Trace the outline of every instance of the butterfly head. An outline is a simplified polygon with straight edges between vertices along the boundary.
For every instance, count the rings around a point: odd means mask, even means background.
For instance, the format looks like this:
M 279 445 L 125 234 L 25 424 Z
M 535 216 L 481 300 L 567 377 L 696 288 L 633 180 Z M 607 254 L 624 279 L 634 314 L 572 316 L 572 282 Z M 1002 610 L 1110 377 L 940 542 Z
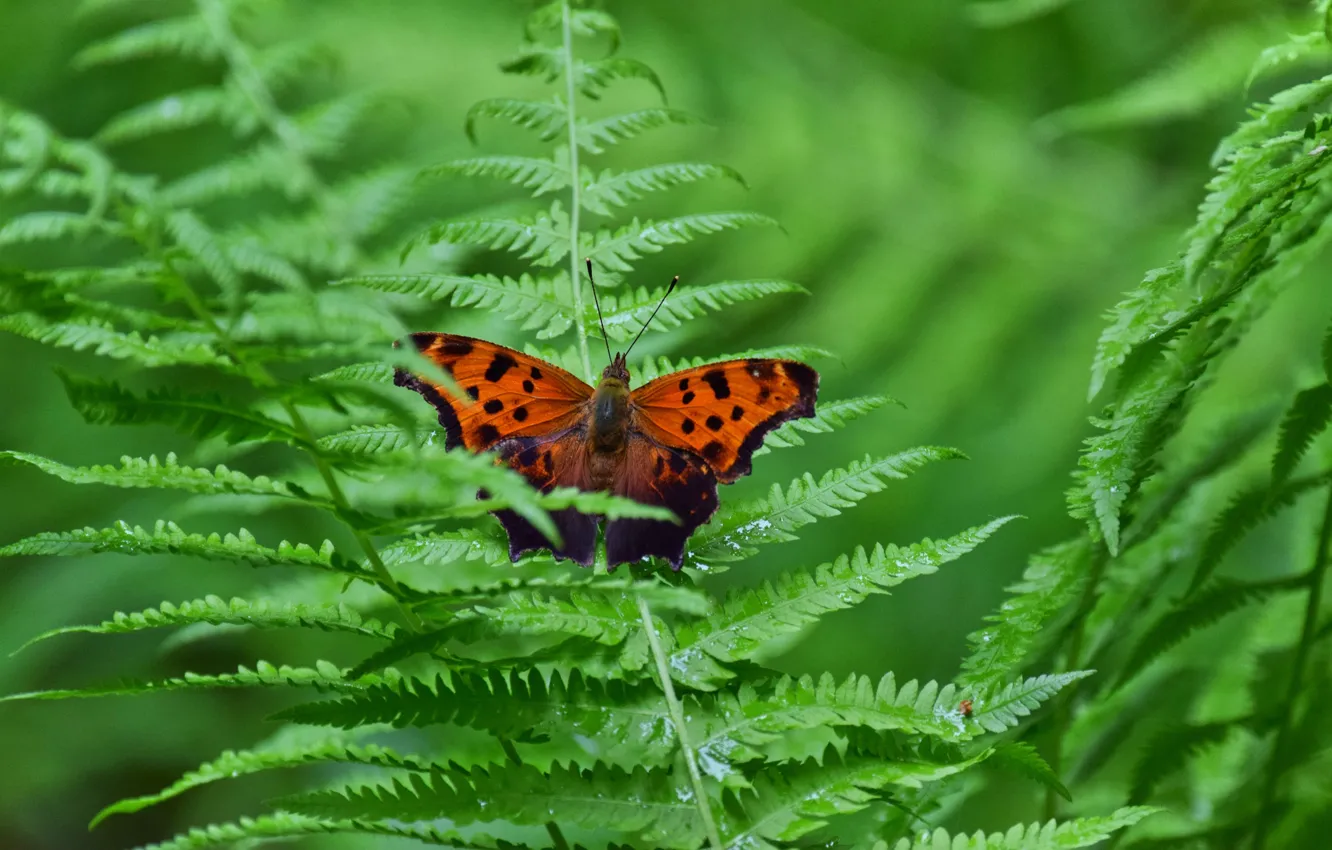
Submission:
M 616 353 L 607 367 L 603 370 L 602 379 L 603 384 L 609 381 L 621 383 L 627 388 L 630 376 L 625 354 Z

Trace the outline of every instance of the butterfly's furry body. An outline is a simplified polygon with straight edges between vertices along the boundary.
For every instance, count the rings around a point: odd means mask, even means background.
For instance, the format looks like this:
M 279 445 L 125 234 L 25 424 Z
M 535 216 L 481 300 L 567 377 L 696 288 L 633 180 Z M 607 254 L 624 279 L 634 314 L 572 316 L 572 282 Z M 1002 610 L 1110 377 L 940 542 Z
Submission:
M 452 396 L 446 388 L 399 369 L 394 382 L 418 391 L 437 408 L 449 449 L 494 450 L 500 459 L 545 493 L 559 486 L 610 492 L 644 504 L 668 507 L 680 520 L 614 519 L 604 529 L 608 567 L 652 556 L 663 557 L 678 569 L 688 537 L 717 511 L 717 483 L 729 483 L 750 471 L 750 459 L 766 433 L 789 419 L 813 416 L 819 375 L 801 362 L 764 359 L 727 361 L 664 376 L 632 391 L 625 357 L 616 354 L 595 390 L 566 371 L 517 351 L 481 340 L 449 334 L 417 333 L 412 338 L 422 353 L 448 372 L 468 398 Z M 528 551 L 551 547 L 554 555 L 589 566 L 594 560 L 599 519 L 568 509 L 551 513 L 563 542 L 555 548 L 526 520 L 509 510 L 495 512 L 509 534 L 510 555 L 515 560 Z

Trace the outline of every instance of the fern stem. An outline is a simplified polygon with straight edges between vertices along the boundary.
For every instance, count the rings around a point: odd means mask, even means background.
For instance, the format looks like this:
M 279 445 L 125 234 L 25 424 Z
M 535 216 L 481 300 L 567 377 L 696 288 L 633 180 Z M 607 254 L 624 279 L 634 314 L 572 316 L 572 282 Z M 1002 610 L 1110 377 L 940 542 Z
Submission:
M 1282 703 L 1280 720 L 1270 756 L 1258 811 L 1254 824 L 1252 850 L 1262 850 L 1266 843 L 1278 786 L 1284 769 L 1284 762 L 1292 724 L 1295 704 L 1302 690 L 1304 677 L 1316 634 L 1324 580 L 1327 570 L 1329 543 L 1332 539 L 1332 488 L 1329 489 L 1311 570 L 1307 574 L 1308 596 L 1300 641 L 1297 647 L 1286 698 Z
M 647 602 L 642 596 L 637 596 L 637 604 L 640 617 L 656 667 L 671 718 L 674 726 L 690 779 L 697 807 L 704 824 L 705 831 L 714 850 L 722 850 L 723 847 L 698 766 L 695 751 L 689 738 L 682 707 L 675 693 L 666 656 L 661 645 Z
M 579 264 L 579 239 L 581 200 L 581 184 L 576 119 L 576 88 L 574 76 L 574 66 L 572 16 L 569 0 L 564 0 L 562 7 L 562 47 L 566 84 L 565 107 L 569 153 L 570 182 L 569 247 L 571 286 L 579 351 L 585 379 L 591 384 L 595 378 L 591 366 L 586 326 L 583 321 L 584 305 Z

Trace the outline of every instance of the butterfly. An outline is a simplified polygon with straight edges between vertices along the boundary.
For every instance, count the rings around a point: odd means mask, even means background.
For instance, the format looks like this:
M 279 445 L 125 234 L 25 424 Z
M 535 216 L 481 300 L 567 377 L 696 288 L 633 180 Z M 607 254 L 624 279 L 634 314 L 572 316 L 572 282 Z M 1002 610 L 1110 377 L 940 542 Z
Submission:
M 609 492 L 640 503 L 669 508 L 680 522 L 639 518 L 615 518 L 605 524 L 607 567 L 657 556 L 680 568 L 688 537 L 711 518 L 718 507 L 717 484 L 733 482 L 751 471 L 751 458 L 767 433 L 788 420 L 814 416 L 819 377 L 812 367 L 797 361 L 761 358 L 724 361 L 672 373 L 631 390 L 626 353 L 611 355 L 596 388 L 546 361 L 488 341 L 447 333 L 421 332 L 410 335 L 419 352 L 449 374 L 465 395 L 455 395 L 442 385 L 402 369 L 395 370 L 395 384 L 418 391 L 437 410 L 447 450 L 490 451 L 543 493 L 560 487 Z M 555 557 L 590 566 L 594 560 L 600 518 L 569 508 L 550 513 L 563 542 L 557 547 L 524 518 L 509 509 L 494 511 L 508 534 L 510 559 L 516 561 L 525 553 L 549 547 Z M 666 299 L 662 300 L 629 347 L 630 351 Z

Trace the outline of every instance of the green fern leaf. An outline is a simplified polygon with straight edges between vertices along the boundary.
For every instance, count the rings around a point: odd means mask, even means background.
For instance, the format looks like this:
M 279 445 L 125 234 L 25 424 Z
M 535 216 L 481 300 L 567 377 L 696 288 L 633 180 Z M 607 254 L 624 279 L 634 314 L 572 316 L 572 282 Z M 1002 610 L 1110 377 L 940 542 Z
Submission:
M 270 281 L 294 293 L 304 294 L 309 292 L 309 285 L 301 271 L 285 258 L 272 252 L 259 239 L 242 237 L 238 239 L 233 238 L 225 244 L 225 251 L 230 262 L 237 271 L 250 274 L 256 277 Z
M 345 279 L 341 283 L 361 286 L 376 291 L 414 296 L 437 301 L 448 301 L 453 307 L 470 307 L 492 311 L 513 322 L 521 322 L 522 330 L 536 330 L 538 339 L 559 336 L 572 326 L 570 303 L 571 297 L 567 274 L 562 273 L 550 278 L 535 278 L 525 273 L 517 279 L 490 275 L 467 276 L 444 274 L 381 275 L 362 276 Z
M 1251 88 L 1256 81 L 1292 65 L 1311 63 L 1327 59 L 1332 51 L 1325 31 L 1321 28 L 1314 31 L 1290 35 L 1285 42 L 1265 48 L 1254 62 L 1246 82 L 1246 89 Z
M 111 118 L 96 134 L 96 139 L 105 144 L 114 144 L 139 140 L 150 136 L 197 127 L 212 122 L 220 122 L 242 129 L 248 129 L 246 120 L 249 107 L 233 89 L 205 87 L 176 92 L 156 100 L 131 108 Z
M 953 761 L 935 761 L 919 756 L 908 756 L 902 760 L 850 755 L 843 757 L 830 750 L 819 763 L 811 761 L 798 766 L 769 769 L 756 779 L 754 796 L 740 795 L 741 814 L 735 814 L 729 808 L 719 814 L 719 826 L 726 846 L 777 850 L 826 825 L 829 818 L 859 812 L 882 797 L 885 790 L 893 787 L 909 789 L 919 788 L 961 772 L 987 757 L 987 750 L 969 759 Z
M 208 61 L 219 57 L 219 49 L 200 16 L 187 15 L 180 17 L 161 19 L 123 30 L 108 38 L 88 46 L 75 55 L 73 65 L 81 69 L 133 60 L 169 55 Z
M 710 562 L 740 560 L 752 556 L 760 544 L 793 540 L 797 529 L 823 518 L 839 515 L 844 509 L 853 507 L 869 495 L 883 490 L 888 480 L 902 480 L 929 463 L 966 457 L 958 450 L 938 447 L 920 447 L 876 460 L 869 456 L 844 468 L 830 471 L 817 480 L 807 473 L 784 488 L 774 484 L 768 497 L 733 507 L 722 508 L 722 514 L 694 535 L 686 552 L 689 564 L 701 568 Z
M 361 241 L 379 235 L 411 201 L 416 192 L 415 170 L 405 166 L 388 165 L 341 180 L 331 187 L 319 212 L 318 220 L 324 220 L 334 233 L 345 233 Z
M 603 10 L 591 8 L 568 7 L 571 34 L 582 37 L 608 36 L 609 52 L 615 54 L 620 42 L 620 27 L 615 18 Z M 562 30 L 566 5 L 561 2 L 553 2 L 537 8 L 527 16 L 524 29 L 528 41 L 535 42 L 542 31 L 553 33 Z
M 649 131 L 670 125 L 697 125 L 706 123 L 700 118 L 682 110 L 663 108 L 652 108 L 616 115 L 593 121 L 579 120 L 576 129 L 577 146 L 594 154 L 604 153 L 604 148 L 632 139 Z M 547 130 L 543 138 L 552 138 L 554 134 Z M 561 124 L 555 132 L 564 129 L 565 124 Z M 560 114 L 563 119 L 563 110 Z
M 899 687 L 891 672 L 875 683 L 868 677 L 852 675 L 839 684 L 831 674 L 825 673 L 817 681 L 808 675 L 798 678 L 783 675 L 775 684 L 758 686 L 743 683 L 736 694 L 724 690 L 696 700 L 686 711 L 692 718 L 689 736 L 708 775 L 729 787 L 750 787 L 750 783 L 737 765 L 765 757 L 762 748 L 789 732 L 822 727 L 852 727 L 925 736 L 951 742 L 965 742 L 984 730 L 960 710 L 956 687 L 929 682 L 923 686 L 913 680 Z
M 1063 850 L 1097 845 L 1118 831 L 1133 825 L 1159 810 L 1154 807 L 1123 807 L 1110 816 L 1081 818 L 1060 823 L 1052 820 L 1027 826 L 1017 825 L 1003 833 L 986 834 L 980 831 L 971 835 L 959 834 L 950 836 L 944 829 L 938 828 L 915 839 L 903 838 L 891 850 L 995 850 Z M 888 850 L 889 844 L 880 841 L 873 850 Z
M 807 290 L 795 283 L 781 280 L 749 280 L 745 281 L 728 281 L 696 287 L 677 288 L 663 304 L 664 288 L 651 291 L 644 288 L 619 296 L 609 293 L 602 297 L 601 317 L 593 307 L 582 318 L 590 335 L 604 325 L 607 336 L 612 340 L 625 341 L 637 334 L 657 306 L 662 305 L 650 327 L 663 331 L 680 327 L 685 322 L 700 317 L 708 311 L 719 311 L 727 306 L 779 293 L 795 293 L 808 294 Z
M 313 764 L 335 763 L 406 770 L 429 770 L 429 763 L 413 757 L 401 755 L 389 748 L 373 744 L 355 744 L 358 735 L 321 731 L 315 735 L 305 729 L 285 729 L 252 750 L 224 750 L 218 758 L 204 763 L 157 793 L 124 799 L 105 808 L 92 819 L 90 829 L 112 815 L 138 812 L 179 796 L 186 792 L 218 781 L 275 769 Z
M 1258 487 L 1245 490 L 1236 495 L 1223 512 L 1217 516 L 1202 544 L 1198 562 L 1187 593 L 1191 595 L 1202 588 L 1220 566 L 1226 554 L 1246 535 L 1259 525 L 1294 504 L 1300 497 L 1332 480 L 1332 473 L 1291 479 L 1276 489 Z
M 211 595 L 202 599 L 191 600 L 175 605 L 165 602 L 158 607 L 130 613 L 116 612 L 112 618 L 96 625 L 69 626 L 50 630 L 33 638 L 23 645 L 20 650 L 39 642 L 58 636 L 77 633 L 98 634 L 126 634 L 145 630 L 198 624 L 246 626 L 263 629 L 300 627 L 352 634 L 392 641 L 397 626 L 369 618 L 363 618 L 354 610 L 340 603 L 331 605 L 308 605 L 301 603 L 278 603 L 266 599 L 252 600 L 234 598 L 228 601 Z
M 243 817 L 234 822 L 216 824 L 191 829 L 165 842 L 142 846 L 139 850 L 203 850 L 207 848 L 251 846 L 252 842 L 264 842 L 309 836 L 346 834 L 408 839 L 420 844 L 479 850 L 502 847 L 495 839 L 472 831 L 465 835 L 457 831 L 431 826 L 406 826 L 402 824 L 367 820 L 335 820 L 316 818 L 284 812 L 276 813 L 255 818 Z
M 1324 431 L 1332 419 L 1332 385 L 1325 383 L 1298 393 L 1280 425 L 1278 442 L 1272 465 L 1272 485 L 1277 488 L 1285 483 L 1316 437 Z
M 1043 702 L 1048 700 L 1069 684 L 1092 675 L 1095 671 L 1084 670 L 1058 674 L 1042 675 L 998 687 L 988 694 L 979 693 L 972 698 L 972 720 L 987 731 L 995 733 L 1003 732 L 1018 725 L 1023 717 L 1029 716 Z
M 429 681 L 415 679 L 379 686 L 343 699 L 302 704 L 280 712 L 275 719 L 291 722 L 354 729 L 370 724 L 387 723 L 399 727 L 451 724 L 475 728 L 514 740 L 568 739 L 576 736 L 587 755 L 583 763 L 591 766 L 597 761 L 628 767 L 640 764 L 669 766 L 678 744 L 659 690 L 651 686 L 589 680 L 575 672 L 565 678 L 555 674 L 547 679 L 534 671 L 525 674 L 492 672 L 487 675 L 458 672 Z
M 589 62 L 580 61 L 576 63 L 575 76 L 575 85 L 582 94 L 593 100 L 600 99 L 601 95 L 614 81 L 637 79 L 649 83 L 658 93 L 664 104 L 667 98 L 664 86 L 657 74 L 650 66 L 638 60 L 622 57 L 612 56 L 603 59 Z
M 1154 624 L 1136 644 L 1118 677 L 1115 687 L 1120 687 L 1140 673 L 1155 660 L 1194 633 L 1210 626 L 1240 609 L 1261 601 L 1282 590 L 1295 590 L 1302 586 L 1297 581 L 1290 583 L 1220 581 L 1208 588 L 1188 597 Z
M 89 554 L 110 553 L 129 555 L 186 555 L 205 559 L 242 562 L 256 567 L 277 566 L 293 566 L 306 567 L 373 580 L 372 574 L 364 573 L 337 553 L 331 542 L 325 541 L 318 551 L 303 543 L 293 544 L 283 540 L 276 549 L 261 546 L 245 528 L 234 534 L 220 535 L 216 533 L 205 535 L 187 533 L 174 523 L 158 521 L 152 531 L 120 521 L 111 527 L 103 529 L 86 528 L 74 531 L 40 533 L 0 548 L 0 557 L 25 556 L 80 556 Z
M 633 770 L 600 767 L 587 771 L 556 767 L 547 775 L 529 765 L 466 769 L 434 769 L 429 775 L 412 774 L 389 785 L 352 786 L 339 791 L 312 792 L 278 801 L 283 807 L 299 813 L 335 818 L 345 815 L 410 822 L 446 817 L 459 826 L 481 821 L 506 820 L 516 824 L 541 826 L 553 817 L 560 823 L 625 833 L 636 837 L 640 846 L 693 849 L 703 840 L 702 824 L 690 792 L 664 771 Z
M 763 445 L 753 453 L 755 457 L 765 454 L 773 449 L 804 445 L 802 433 L 811 434 L 831 433 L 855 419 L 863 417 L 888 404 L 902 405 L 900 401 L 886 396 L 864 396 L 848 399 L 820 403 L 812 418 L 791 420 L 765 436 Z
M 150 391 L 144 395 L 135 395 L 114 382 L 80 378 L 61 372 L 59 376 L 71 403 L 84 419 L 91 424 L 115 425 L 165 424 L 198 438 L 216 436 L 233 443 L 256 441 L 274 441 L 305 445 L 307 439 L 284 424 L 218 395 L 194 395 L 171 389 Z
M 68 238 L 79 238 L 95 233 L 118 235 L 125 233 L 123 226 L 116 223 L 91 218 L 85 215 L 71 212 L 42 211 L 21 214 L 8 219 L 0 229 L 0 246 L 20 244 L 38 241 L 51 241 Z
M 612 214 L 612 207 L 623 207 L 651 193 L 710 179 L 728 179 L 748 188 L 739 172 L 727 166 L 707 163 L 681 162 L 647 167 L 624 172 L 604 171 L 591 181 L 585 181 L 580 198 L 583 207 L 594 213 L 607 216 Z
M 112 696 L 134 696 L 168 691 L 267 687 L 310 688 L 321 691 L 355 692 L 397 677 L 396 671 L 386 671 L 381 675 L 368 675 L 357 680 L 347 678 L 341 669 L 329 662 L 319 660 L 314 668 L 278 666 L 259 660 L 252 669 L 240 665 L 236 673 L 222 674 L 200 674 L 188 672 L 181 676 L 154 680 L 133 680 L 110 685 L 75 689 L 37 691 L 0 696 L 0 702 L 15 701 L 82 699 Z
M 529 219 L 498 219 L 468 218 L 436 224 L 407 242 L 399 256 L 402 261 L 419 246 L 443 243 L 473 245 L 484 248 L 510 251 L 539 265 L 554 266 L 568 254 L 568 220 L 558 202 L 554 202 L 549 214 L 541 212 Z
M 357 425 L 348 430 L 326 436 L 317 440 L 317 446 L 322 452 L 351 456 L 370 455 L 403 451 L 427 447 L 443 442 L 443 433 L 436 430 L 426 429 L 412 433 L 399 426 L 391 425 Z
M 177 242 L 213 279 L 232 303 L 238 308 L 242 285 L 241 278 L 224 247 L 213 232 L 209 230 L 199 218 L 189 211 L 176 211 L 169 216 L 167 222 L 168 229 Z
M 536 196 L 566 188 L 570 185 L 570 177 L 567 165 L 562 165 L 550 159 L 516 156 L 486 156 L 456 160 L 425 168 L 420 173 L 420 177 L 450 177 L 461 176 L 499 179 L 530 190 Z
M 1204 748 L 1222 742 L 1231 732 L 1240 728 L 1240 724 L 1232 722 L 1195 725 L 1174 723 L 1159 731 L 1142 750 L 1142 755 L 1134 769 L 1130 802 L 1137 803 L 1148 799 L 1159 783 L 1181 770 L 1185 769 L 1189 762 L 1189 756 Z
M 232 361 L 214 349 L 209 338 L 191 334 L 172 334 L 164 336 L 142 336 L 136 331 L 125 333 L 118 331 L 109 323 L 92 318 L 70 321 L 53 321 L 31 312 L 13 312 L 0 317 L 0 330 L 48 345 L 82 351 L 91 349 L 94 354 L 115 359 L 132 360 L 147 368 L 183 365 L 211 366 L 234 372 Z
M 764 215 L 748 212 L 727 212 L 689 215 L 660 221 L 641 222 L 637 219 L 614 231 L 603 230 L 581 234 L 580 253 L 612 271 L 623 273 L 632 271 L 632 262 L 647 254 L 656 253 L 669 246 L 688 243 L 701 236 L 751 226 L 777 226 L 776 220 Z M 548 264 L 556 262 L 568 253 L 566 247 Z
M 684 624 L 676 631 L 677 647 L 669 658 L 673 678 L 692 687 L 709 691 L 734 674 L 720 665 L 752 657 L 767 641 L 800 629 L 826 612 L 847 608 L 908 579 L 933 573 L 941 566 L 968 553 L 1014 517 L 1005 517 L 965 531 L 952 538 L 936 542 L 928 539 L 907 547 L 876 545 L 870 553 L 859 547 L 849 556 L 844 555 L 811 571 L 784 572 L 774 585 L 766 582 L 758 588 L 732 593 L 721 608 L 702 621 Z
M 1274 154 L 1279 154 L 1279 147 L 1298 142 L 1300 133 L 1283 134 L 1283 130 L 1298 121 L 1302 124 L 1306 115 L 1314 111 L 1332 95 L 1332 74 L 1310 82 L 1300 84 L 1278 91 L 1269 100 L 1252 111 L 1250 119 L 1241 123 L 1232 133 L 1221 141 L 1212 157 L 1212 166 L 1218 166 L 1242 149 L 1260 146 L 1272 148 Z
M 110 486 L 133 488 L 162 488 L 177 489 L 198 494 L 240 494 L 274 496 L 296 500 L 320 507 L 331 508 L 330 502 L 312 496 L 293 484 L 260 476 L 254 478 L 221 465 L 211 470 L 180 465 L 173 452 L 160 462 L 155 455 L 146 458 L 121 457 L 121 467 L 105 465 L 89 467 L 71 467 L 36 455 L 20 452 L 0 451 L 0 460 L 27 464 L 68 482 L 79 484 L 102 484 Z
M 297 146 L 308 156 L 315 159 L 331 159 L 341 154 L 350 141 L 352 132 L 365 120 L 380 99 L 377 94 L 361 91 L 348 93 L 320 102 L 296 115 L 292 123 L 296 131 Z
M 380 557 L 387 566 L 412 563 L 427 566 L 434 566 L 468 560 L 480 560 L 489 564 L 508 564 L 508 543 L 502 535 L 488 533 L 481 529 L 466 528 L 454 531 L 420 535 L 395 541 L 380 549 Z
M 1068 801 L 1072 803 L 1072 796 L 1052 768 L 1039 754 L 1032 744 L 1022 741 L 1005 741 L 996 745 L 990 758 L 989 763 L 1026 777 L 1055 792 Z
M 198 207 L 215 201 L 243 196 L 270 189 L 277 190 L 291 198 L 299 198 L 307 192 L 302 170 L 295 166 L 290 149 L 273 142 L 261 142 L 239 155 L 206 167 L 178 179 L 163 188 L 160 194 L 163 201 L 177 207 Z
M 567 118 L 564 106 L 559 102 L 539 102 L 515 99 L 496 98 L 479 101 L 470 108 L 465 118 L 464 129 L 467 136 L 473 144 L 477 144 L 476 125 L 480 118 L 491 118 L 505 120 L 522 128 L 536 131 L 544 142 L 554 138 L 564 131 L 567 125 Z

